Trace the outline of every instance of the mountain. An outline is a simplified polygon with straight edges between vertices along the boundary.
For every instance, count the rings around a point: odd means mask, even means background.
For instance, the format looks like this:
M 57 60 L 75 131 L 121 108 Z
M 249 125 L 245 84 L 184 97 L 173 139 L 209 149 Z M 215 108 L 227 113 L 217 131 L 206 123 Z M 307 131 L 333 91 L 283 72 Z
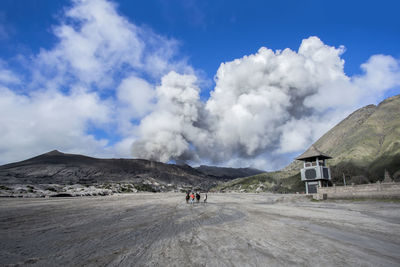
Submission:
M 203 166 L 198 169 L 193 168 L 187 165 L 178 165 L 168 164 L 140 159 L 101 159 L 80 155 L 63 153 L 55 150 L 30 159 L 0 166 L 0 184 L 4 186 L 17 185 L 15 184 L 28 185 L 54 184 L 63 185 L 72 185 L 76 184 L 90 186 L 90 185 L 111 187 L 108 184 L 127 184 L 129 189 L 145 191 L 165 191 L 189 188 L 195 188 L 207 190 L 221 182 L 247 175 L 256 171 L 251 170 L 227 168 L 221 168 Z M 204 173 L 200 170 L 208 170 Z
M 343 174 L 345 175 L 348 183 L 362 183 L 375 182 L 378 180 L 383 180 L 385 169 L 396 180 L 400 180 L 400 94 L 386 99 L 378 105 L 369 105 L 359 109 L 354 112 L 335 126 L 312 145 L 321 151 L 333 157 L 327 162 L 331 169 L 332 178 L 332 182 L 340 186 L 343 182 Z M 299 171 L 302 166 L 302 162 L 296 160 L 280 171 L 266 173 L 230 181 L 225 184 L 217 186 L 216 190 L 226 190 L 233 189 L 237 190 L 254 191 L 258 189 L 264 191 L 287 192 L 304 191 L 304 185 L 300 180 L 300 176 Z
M 357 183 L 364 182 L 375 182 L 378 180 L 382 180 L 385 169 L 393 176 L 397 179 L 400 175 L 400 94 L 386 99 L 377 106 L 369 105 L 354 112 L 329 131 L 313 144 L 320 150 L 334 158 L 328 161 L 331 167 L 333 182 L 339 184 L 342 180 L 343 173 L 349 178 L 349 181 Z M 289 168 L 299 163 L 293 163 Z

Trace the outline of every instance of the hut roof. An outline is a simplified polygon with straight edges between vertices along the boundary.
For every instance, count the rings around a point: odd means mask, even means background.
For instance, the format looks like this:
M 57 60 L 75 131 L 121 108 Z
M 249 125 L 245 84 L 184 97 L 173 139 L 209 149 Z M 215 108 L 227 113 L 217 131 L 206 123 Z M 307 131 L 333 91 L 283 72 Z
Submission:
M 317 157 L 321 159 L 328 159 L 333 158 L 328 155 L 323 153 L 317 149 L 313 144 L 309 149 L 295 159 L 298 160 L 304 160 L 309 158 L 313 158 Z

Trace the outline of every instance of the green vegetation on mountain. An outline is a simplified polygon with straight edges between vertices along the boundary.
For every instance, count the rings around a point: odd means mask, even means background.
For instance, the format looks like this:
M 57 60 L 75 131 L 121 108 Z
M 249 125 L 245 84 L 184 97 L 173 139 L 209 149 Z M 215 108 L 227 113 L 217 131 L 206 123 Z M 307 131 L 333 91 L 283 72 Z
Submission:
M 325 152 L 334 158 L 329 162 L 332 169 L 333 183 L 340 184 L 344 173 L 350 179 L 349 182 L 359 183 L 370 182 L 375 182 L 378 180 L 383 180 L 383 176 L 385 169 L 396 179 L 400 179 L 400 95 L 386 99 L 377 106 L 371 105 L 358 110 L 349 116 L 318 140 L 315 144 L 320 150 Z
M 287 176 L 287 173 L 280 171 L 275 172 L 269 172 L 247 177 L 241 178 L 236 179 L 219 185 L 212 190 L 215 191 L 222 191 L 233 190 L 243 192 L 266 192 L 281 193 L 296 192 L 300 192 L 304 191 L 304 185 L 300 178 L 300 173 L 295 174 L 291 176 Z

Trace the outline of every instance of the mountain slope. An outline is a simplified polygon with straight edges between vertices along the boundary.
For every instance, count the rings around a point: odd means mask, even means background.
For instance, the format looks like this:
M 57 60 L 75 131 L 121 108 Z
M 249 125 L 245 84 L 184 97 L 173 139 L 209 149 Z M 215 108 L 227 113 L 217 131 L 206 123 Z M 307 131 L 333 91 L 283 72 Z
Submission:
M 56 151 L 51 152 L 20 162 L 0 166 L 0 180 L 2 184 L 13 184 L 17 183 L 24 184 L 90 184 L 116 182 L 127 182 L 142 183 L 151 180 L 163 184 L 171 184 L 185 186 L 198 186 L 206 188 L 217 183 L 219 179 L 215 177 L 208 176 L 188 166 L 183 166 L 171 165 L 139 159 L 100 159 L 79 155 L 67 154 Z
M 246 177 L 263 173 L 265 172 L 257 169 L 249 168 L 233 168 L 221 167 L 211 166 L 201 165 L 201 166 L 194 168 L 197 170 L 205 174 L 223 178 L 231 179 L 234 178 Z
M 71 184 L 91 185 L 96 184 L 121 183 L 130 183 L 136 187 L 145 188 L 152 190 L 168 187 L 168 190 L 182 188 L 190 188 L 194 187 L 206 190 L 215 185 L 223 181 L 227 181 L 234 178 L 246 176 L 250 172 L 245 172 L 241 169 L 225 168 L 221 169 L 225 175 L 217 175 L 214 167 L 209 167 L 215 172 L 211 174 L 202 172 L 187 165 L 178 165 L 168 164 L 140 159 L 101 159 L 89 157 L 81 155 L 69 154 L 63 153 L 55 150 L 39 156 L 19 162 L 4 165 L 0 167 L 0 184 L 6 185 L 17 184 L 58 184 L 62 185 Z M 207 169 L 206 165 L 200 169 Z M 151 187 L 146 185 L 156 185 Z
M 335 165 L 340 162 L 348 161 L 353 162 L 359 166 L 367 167 L 377 159 L 383 156 L 394 156 L 400 154 L 400 95 L 386 99 L 376 107 L 368 106 L 357 111 L 351 115 L 318 140 L 315 145 L 321 149 L 334 157 L 330 164 Z
M 373 182 L 383 177 L 384 170 L 386 169 L 393 175 L 400 170 L 400 95 L 396 95 L 383 101 L 376 107 L 371 105 L 360 109 L 353 113 L 318 140 L 314 145 L 334 158 L 328 161 L 333 170 L 334 182 L 339 180 L 343 173 L 350 176 L 365 176 L 369 181 Z
M 383 101 L 377 106 L 373 105 L 369 105 L 357 110 L 339 123 L 320 138 L 313 145 L 323 152 L 333 157 L 333 159 L 328 160 L 328 164 L 331 168 L 332 178 L 332 182 L 340 185 L 342 181 L 343 174 L 345 174 L 347 181 L 357 183 L 374 182 L 378 180 L 382 180 L 385 168 L 396 180 L 400 180 L 400 94 L 389 98 Z M 280 171 L 273 172 L 235 180 L 228 182 L 225 188 L 222 184 L 217 188 L 232 189 L 243 188 L 244 184 L 248 188 L 254 189 L 263 186 L 264 191 L 290 192 L 297 191 L 302 191 L 303 186 L 300 180 L 300 176 L 299 171 L 302 166 L 302 162 L 296 160 Z M 271 186 L 260 181 L 261 177 L 268 175 Z

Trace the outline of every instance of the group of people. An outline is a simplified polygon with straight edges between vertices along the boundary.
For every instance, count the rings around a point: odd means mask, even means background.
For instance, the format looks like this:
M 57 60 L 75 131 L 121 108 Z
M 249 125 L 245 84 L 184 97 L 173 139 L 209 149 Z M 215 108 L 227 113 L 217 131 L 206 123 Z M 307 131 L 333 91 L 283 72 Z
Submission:
M 200 192 L 197 192 L 195 193 L 191 191 L 188 191 L 186 194 L 186 203 L 189 204 L 194 204 L 196 200 L 196 203 L 199 203 L 201 198 Z M 207 201 L 207 193 L 206 193 L 203 200 L 203 203 L 206 203 Z

